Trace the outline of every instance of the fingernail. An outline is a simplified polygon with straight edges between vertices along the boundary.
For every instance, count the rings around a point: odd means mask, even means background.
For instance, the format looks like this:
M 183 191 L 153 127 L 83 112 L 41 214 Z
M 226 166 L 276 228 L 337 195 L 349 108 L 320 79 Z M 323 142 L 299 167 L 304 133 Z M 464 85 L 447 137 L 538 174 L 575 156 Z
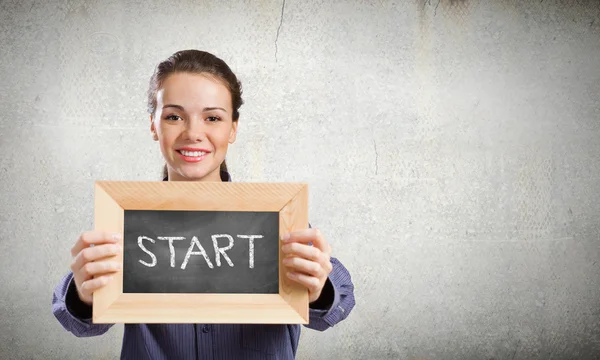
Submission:
M 290 234 L 289 233 L 285 233 L 287 234 L 282 235 L 281 239 L 283 242 L 287 242 L 290 238 Z
M 291 263 L 291 259 L 289 258 L 284 258 L 282 262 L 284 263 L 282 264 L 289 265 Z
M 290 246 L 287 244 L 282 246 L 282 251 L 284 252 L 288 252 L 290 250 Z
M 116 233 L 114 234 L 113 235 L 113 239 L 116 240 L 121 240 L 121 234 L 117 233 Z
M 295 274 L 291 272 L 287 272 L 287 275 L 288 277 L 293 279 L 294 277 L 295 279 Z

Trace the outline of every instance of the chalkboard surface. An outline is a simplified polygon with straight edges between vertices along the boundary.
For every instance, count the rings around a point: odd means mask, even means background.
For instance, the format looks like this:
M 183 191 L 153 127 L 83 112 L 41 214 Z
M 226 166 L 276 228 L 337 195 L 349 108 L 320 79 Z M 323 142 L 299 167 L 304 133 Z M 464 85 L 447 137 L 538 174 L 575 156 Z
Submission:
M 124 210 L 124 248 L 123 293 L 240 293 L 275 294 L 279 292 L 279 271 L 278 267 L 279 245 L 279 212 L 215 211 Z

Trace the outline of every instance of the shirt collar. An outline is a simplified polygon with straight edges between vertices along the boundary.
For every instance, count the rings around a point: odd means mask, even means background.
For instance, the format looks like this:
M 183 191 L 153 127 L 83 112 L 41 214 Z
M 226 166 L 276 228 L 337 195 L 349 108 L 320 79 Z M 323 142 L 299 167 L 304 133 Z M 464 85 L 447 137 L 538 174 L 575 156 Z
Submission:
M 230 182 L 232 181 L 229 172 L 221 170 L 220 173 L 220 175 L 222 182 Z M 164 177 L 163 180 L 163 181 L 167 181 L 168 179 L 168 177 Z

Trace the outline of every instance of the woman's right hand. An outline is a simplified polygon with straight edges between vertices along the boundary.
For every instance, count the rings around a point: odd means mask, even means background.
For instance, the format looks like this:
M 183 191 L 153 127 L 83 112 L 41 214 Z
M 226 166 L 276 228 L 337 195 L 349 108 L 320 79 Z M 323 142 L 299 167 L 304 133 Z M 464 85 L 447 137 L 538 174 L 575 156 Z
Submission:
M 92 293 L 98 289 L 106 285 L 113 278 L 112 274 L 121 269 L 121 263 L 117 261 L 114 257 L 122 252 L 122 248 L 118 243 L 121 238 L 121 234 L 116 234 L 98 231 L 89 231 L 81 234 L 74 245 L 71 250 L 72 260 L 71 269 L 74 275 L 74 279 L 79 297 L 85 304 L 92 305 L 93 300 Z

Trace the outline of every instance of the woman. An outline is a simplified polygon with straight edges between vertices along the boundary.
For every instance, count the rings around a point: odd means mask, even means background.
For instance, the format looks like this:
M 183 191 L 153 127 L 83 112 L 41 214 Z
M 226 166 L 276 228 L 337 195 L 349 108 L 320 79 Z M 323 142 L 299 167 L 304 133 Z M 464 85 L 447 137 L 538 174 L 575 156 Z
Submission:
M 151 135 L 160 145 L 161 152 L 165 160 L 164 181 L 231 181 L 225 162 L 228 146 L 235 141 L 239 117 L 239 109 L 243 103 L 241 96 L 241 85 L 226 63 L 212 54 L 196 50 L 175 52 L 170 58 L 159 64 L 151 79 L 148 95 Z M 197 324 L 125 324 L 121 357 L 132 359 L 294 359 L 301 329 L 298 325 Z M 288 277 L 308 288 L 310 305 L 308 328 L 323 331 L 346 318 L 354 306 L 354 288 L 349 273 L 338 260 L 330 256 L 331 248 L 318 229 L 310 228 L 284 235 L 282 249 L 287 255 L 285 263 L 289 270 Z M 108 283 L 115 272 L 120 270 L 120 264 L 109 259 L 122 250 L 116 243 L 121 235 L 89 231 L 80 235 L 71 250 L 73 259 L 70 271 L 56 287 L 53 298 L 53 313 L 64 328 L 79 337 L 98 336 L 108 331 L 112 324 L 91 324 L 92 293 Z

